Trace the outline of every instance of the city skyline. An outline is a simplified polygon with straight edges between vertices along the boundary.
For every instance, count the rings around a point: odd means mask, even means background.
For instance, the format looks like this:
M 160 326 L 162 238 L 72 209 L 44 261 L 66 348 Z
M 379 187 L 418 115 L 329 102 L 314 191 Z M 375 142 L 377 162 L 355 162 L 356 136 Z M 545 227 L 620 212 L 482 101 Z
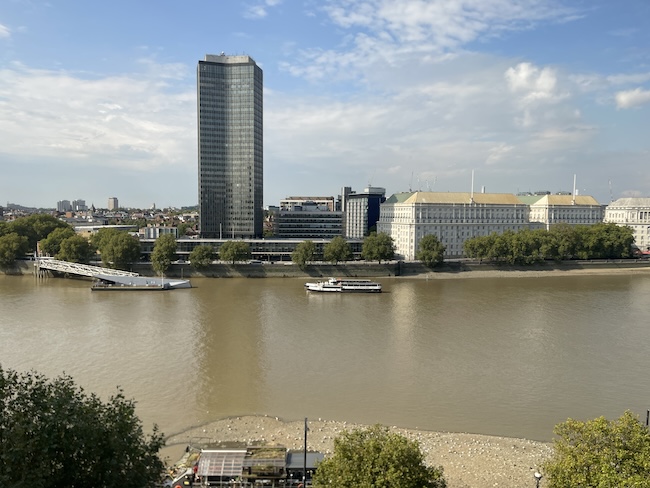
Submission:
M 639 0 L 622 3 L 603 1 L 522 0 L 516 3 L 493 0 L 424 1 L 420 0 L 347 2 L 342 0 L 292 2 L 277 0 L 198 2 L 193 8 L 167 1 L 157 2 L 156 9 L 119 0 L 109 5 L 15 0 L 4 7 L 0 22 L 0 201 L 52 209 L 63 195 L 79 195 L 100 208 L 115 194 L 125 207 L 176 207 L 197 205 L 196 60 L 206 53 L 247 54 L 264 70 L 264 203 L 272 206 L 290 194 L 337 195 L 341 187 L 382 186 L 390 194 L 409 190 L 468 191 L 475 171 L 475 190 L 504 193 L 531 191 L 571 191 L 575 173 L 579 193 L 591 195 L 603 204 L 620 197 L 650 195 L 650 178 L 644 170 L 650 151 L 647 133 L 650 111 L 649 3 Z M 226 19 L 216 31 L 214 18 Z

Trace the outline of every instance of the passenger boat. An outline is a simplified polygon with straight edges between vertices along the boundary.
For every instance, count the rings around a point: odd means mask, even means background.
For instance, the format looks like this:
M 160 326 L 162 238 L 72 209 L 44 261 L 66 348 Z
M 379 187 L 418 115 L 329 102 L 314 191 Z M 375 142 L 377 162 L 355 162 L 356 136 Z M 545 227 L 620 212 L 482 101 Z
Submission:
M 370 280 L 355 280 L 331 278 L 326 281 L 323 281 L 311 283 L 306 283 L 305 287 L 308 291 L 319 292 L 357 293 L 377 293 L 382 291 L 382 287 L 380 283 L 377 283 Z

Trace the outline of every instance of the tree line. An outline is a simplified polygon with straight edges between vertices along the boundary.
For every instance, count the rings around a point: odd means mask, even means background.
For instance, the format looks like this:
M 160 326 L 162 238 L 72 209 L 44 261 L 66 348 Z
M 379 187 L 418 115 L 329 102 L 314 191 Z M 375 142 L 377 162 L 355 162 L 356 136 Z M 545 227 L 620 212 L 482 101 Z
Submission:
M 464 242 L 464 255 L 469 258 L 523 265 L 533 264 L 547 260 L 594 259 L 618 259 L 631 257 L 634 241 L 632 228 L 609 223 L 601 223 L 588 226 L 557 225 L 550 230 L 544 229 L 513 231 L 470 238 Z M 123 270 L 141 260 L 141 246 L 138 238 L 126 232 L 112 228 L 101 229 L 88 239 L 78 235 L 70 225 L 49 215 L 37 214 L 10 222 L 0 222 L 0 268 L 7 268 L 22 256 L 35 253 L 38 244 L 42 253 L 70 262 L 87 263 L 99 256 L 104 266 Z M 324 245 L 321 252 L 317 252 L 317 247 L 311 239 L 300 242 L 291 255 L 292 261 L 302 269 L 317 260 L 335 263 L 351 261 L 354 257 L 349 243 L 340 235 Z M 249 244 L 244 241 L 225 241 L 217 251 L 210 244 L 197 245 L 189 255 L 190 264 L 197 269 L 206 268 L 217 258 L 232 264 L 250 259 L 252 255 Z M 367 261 L 389 261 L 395 258 L 395 244 L 390 234 L 373 232 L 363 239 L 361 258 Z M 165 273 L 177 257 L 177 244 L 174 235 L 164 234 L 157 239 L 150 257 L 153 268 L 157 273 Z M 444 263 L 445 247 L 435 235 L 426 235 L 419 240 L 415 259 L 432 268 Z
M 548 260 L 562 261 L 563 260 L 618 259 L 631 257 L 634 240 L 632 228 L 625 226 L 621 226 L 611 223 L 601 223 L 593 225 L 571 226 L 567 224 L 556 225 L 548 231 L 544 229 L 513 231 L 470 238 L 464 242 L 464 253 L 466 257 L 483 260 L 499 261 L 511 264 L 532 264 Z

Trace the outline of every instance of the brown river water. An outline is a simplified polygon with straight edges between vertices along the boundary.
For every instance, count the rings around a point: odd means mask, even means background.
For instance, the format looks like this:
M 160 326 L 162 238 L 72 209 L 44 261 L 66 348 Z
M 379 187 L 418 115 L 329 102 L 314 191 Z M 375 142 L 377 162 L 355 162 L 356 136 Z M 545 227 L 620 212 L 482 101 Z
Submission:
M 478 433 L 550 441 L 554 425 L 569 418 L 618 417 L 628 408 L 644 419 L 650 402 L 650 274 L 432 280 L 383 278 L 384 294 L 310 294 L 303 289 L 304 279 L 192 279 L 192 290 L 94 292 L 87 281 L 0 275 L 0 364 L 5 368 L 39 371 L 51 377 L 66 373 L 87 390 L 108 397 L 119 386 L 137 402 L 137 411 L 146 427 L 156 422 L 167 435 L 226 416 L 262 413 L 294 421 L 305 417 L 441 431 Z

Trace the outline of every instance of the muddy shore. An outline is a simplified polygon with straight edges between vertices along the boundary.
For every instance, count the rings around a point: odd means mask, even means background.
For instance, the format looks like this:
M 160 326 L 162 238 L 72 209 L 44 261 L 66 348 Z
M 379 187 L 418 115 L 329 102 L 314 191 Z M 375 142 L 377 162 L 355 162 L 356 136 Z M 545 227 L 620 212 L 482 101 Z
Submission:
M 461 433 L 450 433 L 403 429 L 393 426 L 390 429 L 418 442 L 428 465 L 442 466 L 448 483 L 448 488 L 473 488 L 534 486 L 534 472 L 541 469 L 541 464 L 552 452 L 551 444 L 521 439 Z M 161 454 L 170 465 L 180 459 L 188 444 L 194 447 L 210 444 L 234 442 L 280 446 L 293 450 L 302 450 L 304 445 L 304 420 L 286 421 L 271 416 L 243 416 L 219 420 L 169 437 L 165 448 Z M 308 421 L 307 450 L 330 454 L 333 449 L 334 438 L 344 431 L 362 427 L 363 425 L 317 419 Z

